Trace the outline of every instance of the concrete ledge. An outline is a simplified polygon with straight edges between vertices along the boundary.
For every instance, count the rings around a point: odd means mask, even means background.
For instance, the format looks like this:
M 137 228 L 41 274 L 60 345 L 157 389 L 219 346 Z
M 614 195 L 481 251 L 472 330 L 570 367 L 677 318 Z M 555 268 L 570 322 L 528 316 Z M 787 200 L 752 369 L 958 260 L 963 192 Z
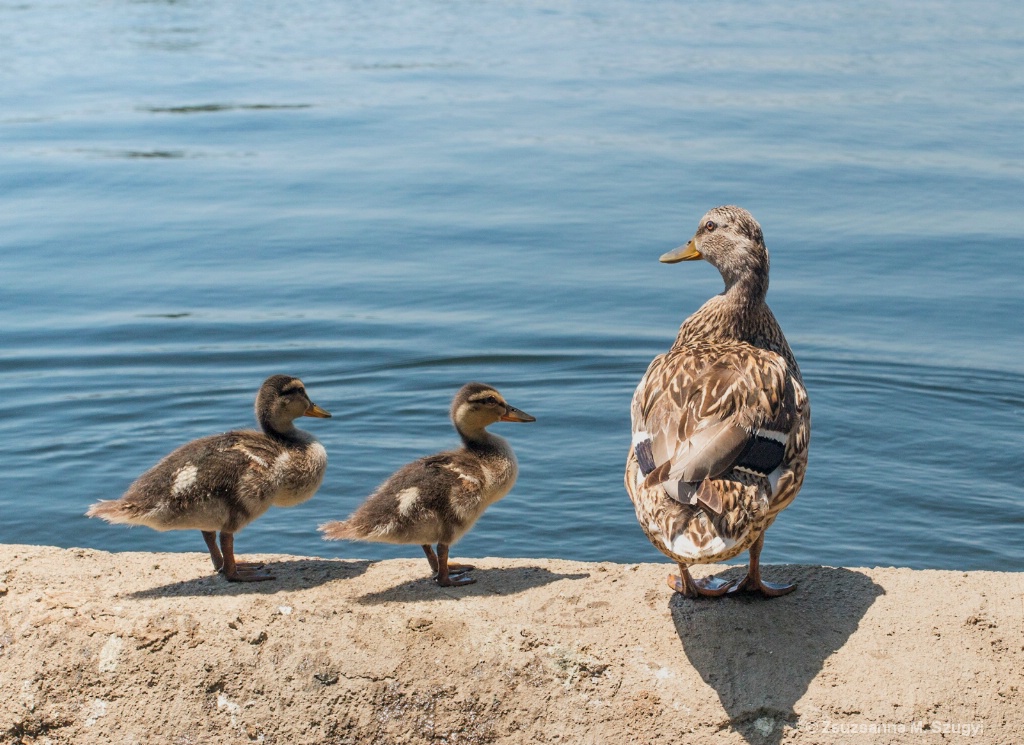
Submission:
M 747 598 L 693 601 L 674 596 L 663 582 L 671 564 L 627 565 L 493 558 L 476 560 L 478 584 L 462 588 L 439 588 L 425 576 L 426 561 L 348 561 L 268 555 L 276 582 L 233 585 L 210 573 L 208 557 L 198 554 L 109 553 L 91 550 L 11 545 L 0 550 L 0 743 L 641 743 L 1024 742 L 1024 574 L 784 566 L 766 568 L 766 577 L 798 580 L 795 594 L 771 601 Z

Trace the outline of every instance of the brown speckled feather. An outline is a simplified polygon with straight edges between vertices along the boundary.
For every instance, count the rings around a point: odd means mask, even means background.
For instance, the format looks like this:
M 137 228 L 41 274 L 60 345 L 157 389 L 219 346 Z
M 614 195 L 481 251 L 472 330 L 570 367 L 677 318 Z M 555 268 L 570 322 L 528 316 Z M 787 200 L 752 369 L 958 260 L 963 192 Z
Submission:
M 405 544 L 454 543 L 469 529 L 492 502 L 504 495 L 515 480 L 517 469 L 509 448 L 500 446 L 491 452 L 456 450 L 425 457 L 408 464 L 392 475 L 343 523 L 332 523 L 336 527 L 329 537 Z
M 319 527 L 327 540 L 355 540 L 405 544 L 452 544 L 464 535 L 491 504 L 503 498 L 515 483 L 518 472 L 517 460 L 511 446 L 502 438 L 486 431 L 486 427 L 498 421 L 534 421 L 533 417 L 509 405 L 493 387 L 478 383 L 468 383 L 455 395 L 451 410 L 452 420 L 463 442 L 462 447 L 418 459 L 399 469 L 382 484 L 345 520 L 325 523 Z
M 633 444 L 628 455 L 625 483 L 642 527 L 654 545 L 675 560 L 687 564 L 717 562 L 733 557 L 750 547 L 799 491 L 806 467 L 810 424 L 808 399 L 795 358 L 763 296 L 767 290 L 768 260 L 759 231 L 749 214 L 736 208 L 718 208 L 707 215 L 719 221 L 732 220 L 743 250 L 715 257 L 727 283 L 726 292 L 711 299 L 683 324 L 671 350 L 653 359 L 632 400 Z
M 330 416 L 310 402 L 301 381 L 290 376 L 276 375 L 265 381 L 257 398 L 257 417 L 264 431 L 235 430 L 194 440 L 176 449 L 135 480 L 120 499 L 99 501 L 86 514 L 115 523 L 140 524 L 159 530 L 193 529 L 234 533 L 267 511 L 271 505 L 290 506 L 309 499 L 319 487 L 325 473 L 327 458 L 325 449 L 312 435 L 293 426 L 291 421 L 311 406 L 319 412 L 316 416 Z

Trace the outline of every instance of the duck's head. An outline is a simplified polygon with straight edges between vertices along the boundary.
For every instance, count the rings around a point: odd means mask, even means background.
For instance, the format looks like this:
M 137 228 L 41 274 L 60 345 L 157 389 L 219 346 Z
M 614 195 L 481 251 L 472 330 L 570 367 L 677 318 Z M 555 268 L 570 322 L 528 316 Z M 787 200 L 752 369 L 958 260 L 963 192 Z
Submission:
M 727 290 L 739 282 L 763 279 L 763 290 L 766 291 L 769 266 L 769 258 L 760 225 L 746 209 L 730 205 L 713 208 L 704 215 L 694 236 L 684 245 L 662 255 L 659 260 L 664 263 L 673 263 L 703 259 L 709 262 L 719 270 L 725 282 Z
M 457 430 L 465 437 L 472 437 L 481 433 L 488 426 L 498 421 L 519 422 L 531 422 L 536 421 L 534 417 L 515 407 L 511 406 L 497 390 L 490 386 L 475 382 L 464 385 L 454 397 L 451 408 L 451 418 Z
M 287 375 L 273 375 L 265 380 L 257 395 L 255 407 L 256 417 L 264 431 L 284 434 L 294 429 L 293 421 L 302 416 L 321 418 L 330 418 L 331 414 L 315 404 L 310 399 L 301 380 Z

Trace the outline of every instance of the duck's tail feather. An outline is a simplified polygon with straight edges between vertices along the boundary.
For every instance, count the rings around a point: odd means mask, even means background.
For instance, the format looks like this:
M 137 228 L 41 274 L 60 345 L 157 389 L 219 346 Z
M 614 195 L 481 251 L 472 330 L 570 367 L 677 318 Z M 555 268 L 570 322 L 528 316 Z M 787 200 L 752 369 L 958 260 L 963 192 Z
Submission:
M 322 524 L 318 526 L 318 530 L 322 533 L 325 540 L 359 540 L 365 537 L 350 521 L 333 521 Z
M 85 514 L 89 517 L 98 517 L 112 524 L 133 524 L 138 522 L 138 509 L 133 505 L 122 500 L 102 500 L 92 505 Z

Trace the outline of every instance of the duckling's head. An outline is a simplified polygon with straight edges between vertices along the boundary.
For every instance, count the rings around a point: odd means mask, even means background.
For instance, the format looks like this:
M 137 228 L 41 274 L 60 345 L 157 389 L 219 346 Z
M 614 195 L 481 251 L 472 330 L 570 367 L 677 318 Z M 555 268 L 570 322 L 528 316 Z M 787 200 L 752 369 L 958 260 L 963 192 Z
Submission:
M 534 417 L 507 403 L 502 395 L 491 386 L 473 382 L 463 386 L 454 397 L 451 408 L 451 418 L 456 428 L 465 440 L 481 436 L 486 427 L 498 421 L 521 422 L 531 422 L 536 421 Z
M 332 415 L 311 401 L 301 380 L 287 375 L 273 375 L 265 380 L 258 392 L 255 405 L 256 417 L 262 429 L 269 433 L 286 434 L 294 430 L 293 420 L 302 416 L 328 418 Z
M 661 256 L 659 261 L 666 263 L 704 259 L 717 268 L 725 281 L 727 290 L 740 282 L 763 285 L 762 296 L 767 291 L 769 259 L 760 225 L 746 209 L 730 205 L 713 208 L 704 215 L 694 236 L 685 244 Z

